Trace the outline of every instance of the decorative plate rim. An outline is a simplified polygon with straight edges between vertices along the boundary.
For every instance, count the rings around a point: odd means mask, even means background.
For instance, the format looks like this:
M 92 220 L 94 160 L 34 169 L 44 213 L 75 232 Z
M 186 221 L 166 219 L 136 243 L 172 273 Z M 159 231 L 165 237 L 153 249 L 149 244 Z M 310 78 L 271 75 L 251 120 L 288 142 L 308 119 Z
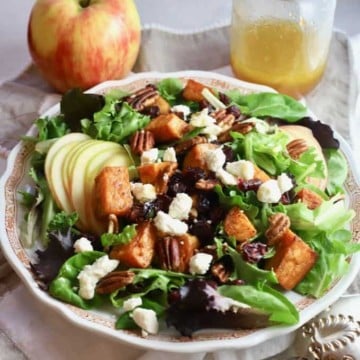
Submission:
M 211 335 L 195 335 L 193 339 L 160 335 L 144 338 L 130 331 L 116 330 L 109 319 L 103 318 L 94 322 L 92 312 L 86 311 L 52 298 L 49 294 L 40 289 L 31 272 L 28 258 L 18 239 L 13 244 L 9 238 L 10 229 L 18 235 L 17 221 L 12 219 L 13 224 L 11 228 L 7 227 L 9 219 L 6 213 L 10 205 L 4 200 L 11 196 L 15 198 L 13 191 L 17 184 L 7 184 L 12 178 L 14 170 L 14 164 L 21 151 L 26 151 L 26 147 L 20 141 L 9 154 L 6 169 L 0 181 L 0 212 L 0 245 L 9 263 L 35 298 L 64 316 L 70 322 L 85 329 L 102 334 L 126 344 L 148 349 L 184 353 L 230 349 L 249 349 L 275 337 L 288 335 L 340 298 L 353 281 L 360 267 L 360 253 L 352 256 L 348 273 L 337 282 L 321 299 L 317 300 L 304 297 L 296 305 L 301 308 L 299 324 L 291 326 L 277 326 L 251 331 L 226 331 L 218 328 L 215 332 L 222 332 L 220 337 L 213 339 Z M 86 92 L 102 92 L 113 87 L 123 87 L 130 86 L 138 81 L 155 81 L 166 77 L 193 78 L 209 82 L 221 82 L 231 87 L 239 87 L 250 92 L 258 92 L 263 91 L 274 92 L 274 90 L 266 86 L 249 83 L 220 74 L 203 71 L 182 71 L 180 72 L 166 73 L 150 72 L 136 74 L 122 80 L 108 81 L 91 88 Z M 339 139 L 341 149 L 347 158 L 350 170 L 346 186 L 351 188 L 351 195 L 357 199 L 360 205 L 360 181 L 350 147 L 339 133 L 334 134 Z M 351 225 L 360 242 L 360 211 L 356 218 L 356 222 Z M 41 116 L 50 116 L 58 113 L 61 107 L 57 103 Z M 18 166 L 22 173 L 17 175 L 18 184 L 24 175 L 24 166 Z M 16 216 L 16 200 L 14 200 L 12 211 Z M 27 134 L 32 134 L 35 130 L 33 125 Z

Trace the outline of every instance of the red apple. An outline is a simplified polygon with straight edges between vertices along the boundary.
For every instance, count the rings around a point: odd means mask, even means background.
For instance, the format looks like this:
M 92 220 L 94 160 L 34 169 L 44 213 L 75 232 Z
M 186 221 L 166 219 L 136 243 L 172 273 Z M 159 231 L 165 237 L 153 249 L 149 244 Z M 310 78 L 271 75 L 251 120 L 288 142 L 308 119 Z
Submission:
M 106 80 L 123 78 L 130 72 L 136 60 L 140 44 L 140 21 L 136 6 L 132 0 L 37 0 L 32 9 L 28 27 L 28 43 L 30 52 L 34 62 L 42 74 L 54 88 L 61 92 L 76 87 L 86 89 L 96 84 Z

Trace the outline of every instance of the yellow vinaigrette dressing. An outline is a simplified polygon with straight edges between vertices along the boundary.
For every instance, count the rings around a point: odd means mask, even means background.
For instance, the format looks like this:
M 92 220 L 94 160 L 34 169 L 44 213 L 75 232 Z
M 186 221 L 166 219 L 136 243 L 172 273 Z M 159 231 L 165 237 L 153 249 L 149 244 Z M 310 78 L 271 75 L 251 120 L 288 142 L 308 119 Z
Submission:
M 243 80 L 269 85 L 281 92 L 299 98 L 314 88 L 322 77 L 325 68 L 328 48 L 324 50 L 320 44 L 321 38 L 314 30 L 304 24 L 286 20 L 262 20 L 249 24 L 240 21 L 232 28 L 231 55 L 231 65 L 236 76 Z

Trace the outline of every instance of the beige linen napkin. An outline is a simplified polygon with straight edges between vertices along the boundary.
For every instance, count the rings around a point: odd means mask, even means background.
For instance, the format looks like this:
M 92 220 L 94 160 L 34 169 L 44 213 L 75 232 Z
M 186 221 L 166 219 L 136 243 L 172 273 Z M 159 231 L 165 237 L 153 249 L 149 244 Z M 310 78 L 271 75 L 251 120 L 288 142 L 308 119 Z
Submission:
M 59 315 L 39 304 L 20 283 L 5 261 L 0 249 L 0 327 L 16 344 L 29 359 L 79 359 L 79 353 L 88 360 L 103 358 L 110 359 L 135 359 L 142 355 L 141 360 L 173 359 L 190 359 L 189 355 L 170 355 L 165 353 L 141 351 L 104 337 L 79 328 L 65 320 Z M 223 26 L 194 34 L 171 33 L 157 28 L 143 30 L 143 41 L 135 71 L 143 71 L 211 70 L 231 75 L 229 60 L 228 27 Z M 0 174 L 4 169 L 7 153 L 27 130 L 36 117 L 61 98 L 43 81 L 35 68 L 31 66 L 17 78 L 0 86 Z M 349 121 L 355 89 L 354 79 L 347 37 L 343 33 L 335 32 L 332 41 L 329 60 L 325 75 L 319 87 L 305 98 L 307 103 L 322 121 L 330 124 L 348 140 L 350 140 Z M 248 353 L 240 352 L 221 352 L 213 354 L 195 354 L 191 356 L 193 360 L 226 358 L 247 359 L 260 359 L 273 355 L 281 350 L 276 342 L 269 342 L 265 353 L 260 346 L 257 352 Z M 360 292 L 358 279 L 350 288 L 348 292 Z

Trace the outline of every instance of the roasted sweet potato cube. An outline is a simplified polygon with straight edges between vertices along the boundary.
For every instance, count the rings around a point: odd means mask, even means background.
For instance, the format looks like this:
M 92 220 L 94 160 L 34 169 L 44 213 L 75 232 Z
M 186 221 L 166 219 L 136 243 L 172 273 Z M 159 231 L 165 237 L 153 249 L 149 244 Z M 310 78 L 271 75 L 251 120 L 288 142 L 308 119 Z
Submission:
M 159 163 L 151 163 L 142 165 L 137 168 L 140 179 L 142 183 L 146 184 L 150 184 L 154 185 L 155 189 L 158 194 L 161 194 L 167 191 L 167 185 L 170 178 L 177 168 L 178 164 L 174 162 L 166 161 Z
M 144 128 L 152 133 L 157 143 L 164 143 L 174 141 L 181 139 L 185 132 L 189 129 L 189 125 L 185 121 L 181 119 L 174 113 L 170 113 L 168 114 L 163 114 L 158 116 L 152 120 L 151 119 L 150 123 Z
M 183 161 L 183 169 L 185 170 L 188 168 L 193 168 L 197 167 L 208 171 L 207 167 L 204 154 L 209 150 L 213 150 L 217 148 L 218 146 L 219 145 L 208 143 L 204 143 L 202 144 L 198 144 L 193 146 L 187 153 Z
M 235 238 L 236 241 L 243 242 L 249 240 L 255 236 L 257 232 L 254 226 L 243 211 L 237 207 L 233 207 L 227 214 L 224 221 L 224 230 L 227 235 Z
M 147 268 L 150 264 L 153 258 L 155 249 L 156 237 L 156 229 L 154 225 L 150 222 L 143 222 L 138 224 L 136 228 L 136 234 L 129 244 L 121 245 L 117 245 L 112 248 L 110 254 L 110 258 L 119 260 L 121 264 L 131 267 L 143 268 Z
M 312 249 L 298 236 L 289 229 L 284 234 L 276 245 L 276 254 L 266 262 L 266 269 L 273 269 L 281 286 L 287 290 L 291 290 L 302 280 L 315 264 L 317 257 L 316 252 Z
M 127 167 L 106 167 L 99 173 L 95 179 L 95 196 L 97 205 L 97 209 L 100 215 L 103 216 L 114 214 L 120 216 L 126 215 L 133 205 L 133 199 L 130 186 L 129 173 Z
M 194 80 L 190 79 L 189 79 L 186 84 L 184 89 L 182 95 L 185 100 L 200 102 L 200 101 L 204 100 L 204 98 L 202 94 L 203 89 L 207 87 L 210 91 L 212 90 L 208 87 Z
M 322 204 L 323 200 L 318 194 L 313 191 L 309 189 L 304 188 L 299 191 L 296 195 L 296 199 L 304 203 L 308 208 L 312 210 L 315 209 Z
M 271 177 L 265 172 L 254 164 L 254 178 L 257 179 L 262 180 L 260 181 L 265 182 L 271 179 Z
M 157 106 L 159 109 L 159 113 L 162 114 L 167 114 L 170 112 L 171 108 L 170 104 L 162 97 L 160 95 L 156 100 L 152 106 Z

